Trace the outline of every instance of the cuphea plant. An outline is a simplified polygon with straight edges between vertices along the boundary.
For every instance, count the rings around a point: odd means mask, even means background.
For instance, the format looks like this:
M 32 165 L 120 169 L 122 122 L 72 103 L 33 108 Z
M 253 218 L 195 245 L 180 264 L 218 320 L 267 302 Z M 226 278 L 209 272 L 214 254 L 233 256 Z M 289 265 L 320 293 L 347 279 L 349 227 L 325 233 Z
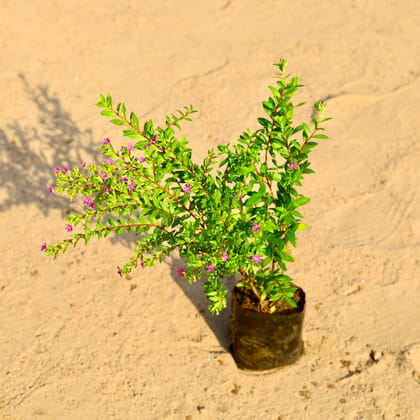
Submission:
M 67 217 L 66 230 L 71 233 L 70 237 L 55 245 L 40 247 L 53 257 L 82 240 L 86 243 L 94 236 L 102 238 L 113 232 L 117 234 L 134 231 L 137 239 L 133 258 L 117 270 L 120 275 L 125 275 L 138 265 L 149 266 L 176 251 L 187 263 L 178 270 L 178 275 L 193 283 L 205 274 L 204 290 L 210 302 L 209 311 L 219 313 L 226 305 L 226 293 L 221 282 L 222 278 L 240 273 L 242 277 L 237 286 L 250 288 L 259 300 L 261 311 L 274 312 L 274 302 L 283 299 L 295 307 L 293 297 L 296 289 L 286 272 L 286 263 L 293 261 L 289 247 L 296 246 L 296 232 L 303 229 L 302 216 L 298 209 L 310 200 L 296 191 L 305 174 L 312 173 L 308 156 L 318 139 L 326 139 L 321 124 L 331 118 L 321 118 L 326 104 L 320 101 L 314 105 L 315 111 L 311 117 L 311 127 L 307 124 L 293 125 L 294 109 L 304 103 L 294 105 L 291 99 L 300 86 L 297 78 L 285 74 L 286 60 L 281 60 L 276 65 L 280 71 L 275 87 L 269 86 L 272 95 L 262 104 L 266 117 L 258 119 L 260 127 L 255 131 L 246 130 L 234 143 L 217 146 L 218 151 L 210 150 L 201 164 L 193 163 L 191 150 L 185 137 L 177 138 L 174 131 L 196 111 L 190 106 L 166 118 L 165 124 L 156 127 L 151 120 L 141 126 L 137 117 L 132 111 L 128 117 L 124 103 L 114 104 L 111 95 L 101 96 L 96 105 L 102 109 L 101 114 L 111 118 L 111 123 L 124 127 L 123 134 L 134 141 L 116 151 L 109 139 L 105 139 L 100 147 L 105 158 L 102 163 L 68 169 L 55 168 L 57 187 L 48 191 L 63 194 L 72 199 L 80 196 L 85 207 L 83 211 Z M 79 233 L 72 232 L 79 223 L 83 226 Z

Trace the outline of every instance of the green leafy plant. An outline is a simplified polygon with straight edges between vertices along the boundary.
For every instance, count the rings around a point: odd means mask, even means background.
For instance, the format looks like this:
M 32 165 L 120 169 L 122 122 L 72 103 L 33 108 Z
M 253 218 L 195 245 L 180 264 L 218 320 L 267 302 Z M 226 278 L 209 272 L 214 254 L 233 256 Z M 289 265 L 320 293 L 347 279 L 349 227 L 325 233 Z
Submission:
M 124 103 L 115 104 L 111 96 L 101 96 L 96 105 L 102 109 L 101 114 L 112 119 L 111 123 L 122 126 L 124 135 L 134 141 L 116 151 L 107 137 L 100 147 L 106 159 L 101 163 L 70 169 L 55 168 L 57 186 L 49 192 L 57 192 L 73 199 L 80 196 L 85 206 L 84 210 L 68 216 L 66 228 L 71 233 L 70 237 L 55 245 L 42 245 L 41 249 L 55 258 L 71 245 L 75 246 L 82 240 L 86 245 L 93 236 L 101 238 L 113 233 L 119 234 L 134 231 L 137 238 L 133 257 L 117 271 L 123 276 L 139 265 L 150 266 L 176 251 L 186 260 L 186 265 L 178 270 L 178 276 L 192 282 L 199 280 L 205 274 L 204 290 L 210 302 L 209 311 L 219 313 L 226 305 L 226 291 L 221 282 L 222 278 L 240 273 L 242 278 L 238 286 L 251 289 L 260 302 L 261 310 L 271 312 L 275 310 L 274 303 L 282 299 L 292 306 L 296 306 L 293 297 L 296 289 L 286 272 L 286 264 L 293 261 L 289 246 L 296 247 L 296 232 L 305 228 L 299 208 L 310 200 L 296 191 L 305 174 L 313 173 L 308 157 L 318 139 L 328 139 L 320 125 L 331 118 L 322 118 L 325 102 L 316 102 L 310 124 L 293 125 L 294 109 L 304 103 L 294 105 L 291 99 L 301 86 L 296 78 L 285 73 L 286 61 L 281 59 L 275 66 L 279 69 L 276 86 L 269 86 L 272 95 L 262 103 L 266 116 L 258 118 L 259 128 L 255 131 L 246 130 L 233 142 L 209 151 L 201 164 L 193 163 L 190 146 L 184 136 L 177 138 L 175 131 L 197 111 L 191 106 L 165 118 L 165 124 L 157 126 L 150 120 L 141 125 L 135 113 L 128 114 Z M 82 227 L 79 233 L 71 232 L 79 223 Z

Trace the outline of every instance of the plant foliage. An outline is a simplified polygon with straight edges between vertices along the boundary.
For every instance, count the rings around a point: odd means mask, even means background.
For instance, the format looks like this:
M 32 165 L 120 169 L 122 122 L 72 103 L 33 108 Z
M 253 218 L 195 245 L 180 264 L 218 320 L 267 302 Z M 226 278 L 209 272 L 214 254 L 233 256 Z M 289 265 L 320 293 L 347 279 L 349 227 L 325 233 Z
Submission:
M 263 306 L 273 308 L 272 303 L 282 298 L 294 306 L 292 279 L 285 274 L 287 263 L 294 261 L 289 249 L 296 246 L 296 232 L 305 228 L 299 209 L 310 200 L 296 191 L 305 175 L 315 172 L 310 168 L 309 155 L 319 139 L 327 139 L 322 124 L 331 118 L 323 118 L 324 102 L 316 102 L 310 124 L 293 125 L 294 108 L 304 104 L 293 105 L 292 98 L 301 86 L 297 78 L 285 74 L 286 60 L 281 60 L 275 65 L 279 71 L 275 86 L 268 86 L 271 94 L 262 104 L 265 116 L 258 118 L 259 128 L 255 131 L 246 130 L 234 142 L 209 150 L 201 165 L 193 163 L 191 150 L 185 136 L 177 136 L 176 130 L 197 111 L 191 106 L 165 117 L 165 125 L 157 126 L 151 120 L 141 124 L 135 112 L 128 113 L 124 103 L 115 103 L 110 95 L 101 95 L 97 104 L 103 116 L 110 118 L 111 123 L 122 127 L 123 135 L 134 141 L 116 151 L 108 138 L 100 147 L 105 158 L 104 162 L 72 169 L 56 169 L 57 185 L 54 191 L 70 198 L 81 197 L 85 206 L 84 211 L 68 216 L 67 231 L 81 224 L 81 230 L 58 244 L 43 247 L 48 254 L 54 257 L 82 240 L 87 244 L 93 236 L 101 238 L 113 233 L 119 234 L 134 231 L 137 239 L 133 257 L 118 270 L 123 276 L 139 265 L 151 266 L 176 250 L 187 261 L 184 267 L 177 274 L 192 283 L 206 274 L 204 289 L 210 302 L 209 311 L 219 313 L 226 305 L 226 292 L 220 280 L 239 272 L 242 276 L 239 286 L 251 288 Z

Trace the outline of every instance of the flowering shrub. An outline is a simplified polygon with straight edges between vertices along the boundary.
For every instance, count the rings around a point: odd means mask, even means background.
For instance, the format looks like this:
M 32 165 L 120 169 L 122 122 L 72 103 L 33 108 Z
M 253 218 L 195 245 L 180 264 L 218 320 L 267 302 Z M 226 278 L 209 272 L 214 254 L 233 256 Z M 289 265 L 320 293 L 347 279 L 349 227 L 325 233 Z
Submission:
M 101 114 L 111 118 L 112 124 L 123 126 L 123 134 L 134 141 L 116 151 L 107 137 L 100 147 L 105 158 L 102 163 L 83 166 L 71 169 L 54 168 L 57 187 L 48 191 L 63 194 L 71 199 L 81 197 L 85 210 L 67 217 L 66 231 L 70 232 L 81 223 L 82 229 L 56 245 L 42 245 L 41 249 L 55 258 L 61 252 L 82 240 L 87 244 L 92 236 L 105 237 L 113 232 L 117 234 L 134 231 L 137 237 L 134 255 L 125 265 L 116 269 L 123 276 L 139 265 L 150 266 L 175 251 L 187 262 L 176 274 L 192 283 L 206 274 L 204 289 L 210 302 L 209 311 L 217 313 L 226 306 L 226 293 L 220 279 L 240 273 L 242 278 L 238 285 L 252 289 L 263 308 L 272 312 L 276 301 L 283 299 L 293 306 L 295 288 L 290 277 L 285 274 L 287 262 L 293 261 L 289 246 L 296 246 L 296 231 L 306 228 L 298 209 L 310 200 L 296 191 L 305 174 L 311 173 L 308 155 L 319 139 L 327 139 L 320 124 L 331 118 L 321 119 L 326 103 L 320 102 L 315 104 L 310 127 L 305 123 L 293 126 L 293 109 L 304 104 L 293 105 L 291 98 L 301 86 L 296 78 L 285 74 L 286 60 L 282 60 L 276 65 L 280 71 L 275 87 L 269 86 L 272 95 L 262 104 L 266 117 L 258 118 L 260 127 L 255 131 L 246 130 L 234 143 L 218 146 L 218 151 L 210 150 L 201 165 L 192 161 L 191 150 L 185 137 L 177 138 L 174 131 L 196 111 L 190 106 L 166 118 L 164 125 L 156 127 L 150 119 L 141 126 L 133 111 L 128 117 L 124 103 L 115 104 L 110 96 L 101 95 L 97 106 L 102 108 Z

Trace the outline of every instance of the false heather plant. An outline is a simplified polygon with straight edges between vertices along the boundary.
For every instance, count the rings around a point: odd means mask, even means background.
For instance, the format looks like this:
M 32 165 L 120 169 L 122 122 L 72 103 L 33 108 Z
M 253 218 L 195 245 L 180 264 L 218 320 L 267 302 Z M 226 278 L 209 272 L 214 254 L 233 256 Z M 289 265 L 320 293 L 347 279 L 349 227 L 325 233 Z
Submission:
M 116 150 L 109 138 L 104 139 L 100 147 L 104 156 L 104 162 L 70 169 L 55 168 L 56 188 L 48 190 L 65 195 L 71 199 L 80 198 L 85 209 L 68 216 L 65 228 L 71 236 L 56 245 L 42 245 L 41 249 L 53 257 L 82 241 L 87 244 L 94 235 L 99 238 L 134 231 L 137 238 L 133 257 L 124 265 L 117 267 L 119 275 L 125 275 L 138 266 L 151 266 L 176 251 L 187 262 L 176 273 L 191 283 L 200 279 L 205 274 L 204 290 L 211 303 L 208 310 L 218 314 L 226 305 L 226 292 L 221 282 L 222 278 L 240 273 L 242 278 L 237 286 L 250 288 L 259 300 L 261 311 L 275 312 L 275 302 L 281 299 L 296 307 L 293 297 L 296 289 L 286 272 L 286 263 L 294 261 L 289 248 L 296 245 L 296 232 L 305 228 L 299 208 L 310 200 L 296 191 L 305 174 L 313 173 L 308 157 L 317 139 L 328 139 L 320 125 L 331 118 L 322 119 L 325 102 L 315 103 L 310 127 L 307 123 L 293 125 L 294 109 L 304 103 L 294 105 L 291 99 L 301 86 L 296 78 L 285 74 L 286 60 L 281 60 L 275 66 L 280 70 L 275 87 L 269 86 L 272 95 L 262 103 L 266 116 L 258 118 L 259 128 L 255 131 L 246 130 L 236 141 L 210 150 L 201 164 L 193 163 L 190 146 L 184 136 L 177 138 L 175 131 L 197 111 L 191 106 L 167 117 L 163 125 L 157 126 L 150 120 L 141 125 L 135 113 L 127 114 L 125 103 L 115 104 L 111 96 L 101 96 L 97 104 L 103 116 L 111 118 L 111 123 L 122 126 L 123 132 L 132 142 Z

